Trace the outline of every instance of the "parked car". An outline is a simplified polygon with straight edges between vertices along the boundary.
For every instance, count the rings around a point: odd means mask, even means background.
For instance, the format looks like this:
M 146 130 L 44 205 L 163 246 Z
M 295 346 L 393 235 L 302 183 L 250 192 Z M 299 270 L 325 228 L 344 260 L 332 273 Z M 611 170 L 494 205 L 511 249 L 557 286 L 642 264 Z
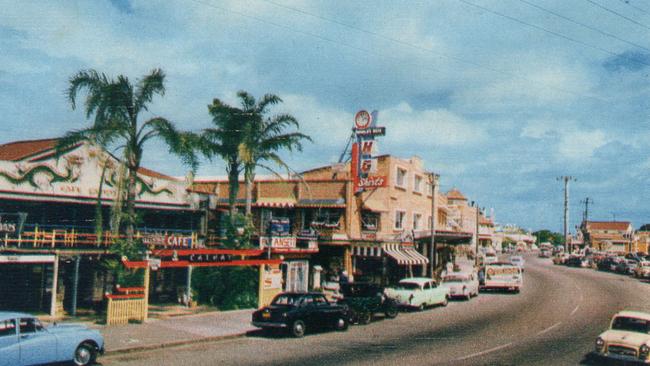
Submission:
M 632 259 L 624 259 L 619 261 L 615 268 L 615 272 L 622 274 L 631 274 L 633 273 L 635 268 L 637 267 L 638 263 L 636 260 Z
M 345 331 L 348 327 L 349 311 L 347 306 L 329 302 L 323 294 L 318 292 L 310 293 L 296 293 L 289 292 L 279 294 L 272 300 L 271 304 L 254 312 L 252 316 L 252 325 L 264 329 L 273 329 L 288 330 L 294 337 L 303 337 L 308 329 L 317 328 L 333 328 L 339 331 Z
M 610 256 L 605 258 L 598 262 L 597 267 L 599 270 L 606 271 L 615 271 L 616 267 L 618 263 L 615 259 L 615 258 Z
M 565 264 L 566 260 L 569 258 L 569 254 L 559 253 L 553 257 L 553 263 L 556 265 Z
M 449 295 L 449 288 L 437 286 L 436 282 L 429 278 L 407 278 L 400 280 L 397 286 L 385 289 L 385 294 L 390 298 L 395 300 L 400 306 L 414 308 L 421 310 L 428 306 L 435 305 L 447 306 Z
M 539 253 L 539 257 L 542 258 L 550 258 L 551 256 L 551 251 L 550 249 L 542 248 Z
M 90 329 L 83 325 L 70 324 L 45 326 L 35 317 L 29 314 L 9 312 L 0 312 L 0 366 L 7 366 L 30 365 L 69 362 L 79 366 L 94 364 L 98 355 L 104 353 L 104 341 L 102 336 L 98 331 Z
M 450 297 L 461 297 L 468 300 L 473 296 L 477 296 L 479 292 L 479 285 L 477 273 L 471 272 L 454 272 L 446 275 L 442 278 L 441 287 L 445 287 L 449 289 L 449 293 Z
M 630 311 L 623 311 L 616 314 L 611 321 L 609 329 L 598 336 L 595 343 L 595 354 L 600 357 L 625 361 L 646 363 L 650 363 L 650 314 L 642 312 Z
M 635 268 L 634 272 L 634 276 L 638 278 L 650 279 L 650 261 L 641 261 L 643 262 L 639 262 L 638 266 Z
M 382 313 L 388 318 L 395 318 L 398 314 L 398 304 L 392 299 L 387 297 L 384 293 L 384 288 L 377 285 L 366 283 L 349 283 L 341 286 L 341 291 L 344 298 L 338 303 L 347 305 L 350 311 L 350 323 L 354 323 L 367 324 L 371 322 L 376 313 Z

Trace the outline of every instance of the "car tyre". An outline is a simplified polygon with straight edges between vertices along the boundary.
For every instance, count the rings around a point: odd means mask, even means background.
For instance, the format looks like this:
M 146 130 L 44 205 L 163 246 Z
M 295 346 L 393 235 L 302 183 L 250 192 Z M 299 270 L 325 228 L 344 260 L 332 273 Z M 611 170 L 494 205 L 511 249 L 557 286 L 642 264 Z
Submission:
M 338 317 L 335 324 L 335 330 L 338 331 L 346 331 L 348 328 L 349 323 L 345 317 Z
M 85 342 L 79 345 L 76 349 L 74 355 L 73 364 L 77 366 L 85 366 L 94 364 L 97 356 L 97 352 L 96 348 L 91 343 Z
M 294 337 L 299 338 L 303 337 L 306 331 L 306 327 L 305 323 L 301 320 L 297 320 L 292 323 L 291 332 Z
M 425 304 L 423 303 L 421 303 L 417 308 L 418 311 L 423 311 L 425 308 Z
M 397 306 L 390 306 L 386 309 L 385 314 L 385 316 L 388 318 L 392 319 L 398 316 L 398 310 Z
M 373 314 L 370 312 L 364 312 L 360 314 L 359 319 L 359 323 L 363 325 L 367 325 L 367 324 L 371 323 Z
M 444 307 L 446 307 L 448 304 L 448 298 L 449 297 L 445 296 L 444 301 L 440 304 Z

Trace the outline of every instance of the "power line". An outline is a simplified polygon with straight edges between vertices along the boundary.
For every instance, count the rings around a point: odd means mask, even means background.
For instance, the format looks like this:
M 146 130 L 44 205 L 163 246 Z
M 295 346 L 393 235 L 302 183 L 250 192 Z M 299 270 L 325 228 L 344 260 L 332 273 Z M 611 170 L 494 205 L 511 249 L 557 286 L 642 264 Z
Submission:
M 372 31 L 355 26 L 327 17 L 316 14 L 294 7 L 281 4 L 271 0 L 260 0 L 276 6 L 325 21 L 332 23 L 388 41 L 415 49 L 433 54 L 437 56 L 452 60 L 503 75 L 535 84 L 535 82 L 527 78 L 515 74 L 461 58 L 452 55 L 448 55 L 431 49 L 410 43 Z M 551 86 L 550 88 L 565 93 L 578 96 L 583 96 L 599 100 L 602 100 L 596 96 L 590 95 L 578 94 L 568 90 Z M 618 54 L 611 52 L 604 51 L 616 56 Z M 632 60 L 638 62 L 642 61 Z
M 646 14 L 650 15 L 650 12 L 644 9 L 634 5 L 628 0 L 621 0 L 623 3 L 645 14 Z
M 554 35 L 558 37 L 589 48 L 595 49 L 613 56 L 622 56 L 626 58 L 635 62 L 644 64 L 650 66 L 650 64 L 642 61 L 627 57 L 618 53 L 608 50 L 598 46 L 592 45 L 587 43 L 563 34 L 525 21 L 520 19 L 485 7 L 465 0 L 457 0 L 463 3 L 493 14 L 510 20 L 535 29 Z M 592 0 L 585 0 L 590 1 Z
M 649 30 L 650 30 L 650 27 L 624 15 L 620 13 L 610 9 L 592 0 L 584 0 L 608 12 L 627 20 L 633 23 Z
M 650 51 L 650 48 L 646 47 L 630 41 L 626 40 L 608 32 L 599 29 L 575 20 L 553 11 L 542 7 L 536 4 L 530 2 L 526 0 L 518 0 L 521 2 L 545 12 L 588 29 L 599 33 L 606 36 L 628 44 L 645 50 Z

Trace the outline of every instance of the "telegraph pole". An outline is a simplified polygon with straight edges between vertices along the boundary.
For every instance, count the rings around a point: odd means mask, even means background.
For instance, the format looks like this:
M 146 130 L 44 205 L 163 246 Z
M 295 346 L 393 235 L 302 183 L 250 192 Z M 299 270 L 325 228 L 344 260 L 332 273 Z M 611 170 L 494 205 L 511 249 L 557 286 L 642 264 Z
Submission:
M 568 241 L 568 229 L 569 213 L 568 209 L 569 195 L 569 181 L 576 181 L 576 178 L 569 176 L 561 176 L 555 179 L 558 181 L 564 181 L 564 218 L 563 233 L 565 241 L 565 252 L 569 252 Z
M 589 204 L 593 204 L 595 202 L 589 197 L 588 197 L 581 201 L 582 202 L 580 203 L 585 205 L 585 210 L 583 216 L 583 221 L 588 221 L 589 215 Z

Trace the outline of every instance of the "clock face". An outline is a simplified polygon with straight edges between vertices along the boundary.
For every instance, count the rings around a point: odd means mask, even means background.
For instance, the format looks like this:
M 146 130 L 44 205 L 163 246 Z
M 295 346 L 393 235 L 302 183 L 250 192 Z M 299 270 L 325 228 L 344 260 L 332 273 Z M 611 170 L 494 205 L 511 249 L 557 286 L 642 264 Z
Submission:
M 370 126 L 371 120 L 371 116 L 368 111 L 362 110 L 355 115 L 355 120 L 354 118 L 356 128 L 359 129 L 364 129 Z

